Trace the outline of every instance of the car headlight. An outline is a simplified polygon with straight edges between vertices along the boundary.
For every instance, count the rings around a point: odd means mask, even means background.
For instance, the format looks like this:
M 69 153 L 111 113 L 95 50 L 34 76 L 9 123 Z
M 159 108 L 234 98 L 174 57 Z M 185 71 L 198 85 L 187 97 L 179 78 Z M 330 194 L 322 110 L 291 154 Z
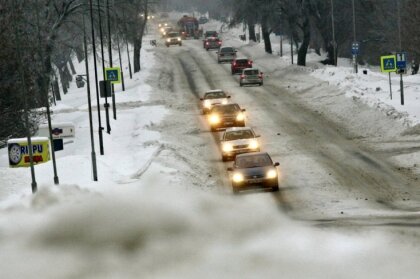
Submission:
M 159 30 L 163 33 L 164 32 L 164 28 L 162 28 Z
M 167 42 L 170 42 L 170 39 L 167 39 Z
M 223 99 L 222 102 L 222 104 L 228 104 L 228 99 Z
M 234 173 L 232 178 L 234 182 L 238 183 L 243 181 L 244 179 L 243 175 L 240 173 Z
M 273 169 L 272 169 L 268 171 L 266 175 L 266 176 L 268 179 L 272 179 L 277 177 L 277 170 Z
M 158 26 L 161 27 L 163 25 L 159 23 Z
M 163 35 L 166 36 L 166 32 L 163 32 Z
M 211 115 L 209 119 L 211 125 L 212 124 L 218 124 L 220 121 L 220 119 L 218 115 L 214 114 L 212 115 Z
M 176 38 L 179 40 L 177 41 L 181 41 L 181 38 L 180 37 Z
M 224 143 L 222 147 L 223 152 L 230 152 L 234 149 L 233 148 L 232 144 L 228 143 Z
M 237 121 L 243 121 L 245 117 L 243 113 L 239 113 L 236 118 Z
M 211 102 L 209 100 L 205 100 L 203 105 L 205 106 L 203 107 L 210 108 L 211 106 Z
M 252 140 L 249 145 L 249 148 L 252 149 L 257 149 L 259 148 L 259 144 L 258 141 L 254 140 Z

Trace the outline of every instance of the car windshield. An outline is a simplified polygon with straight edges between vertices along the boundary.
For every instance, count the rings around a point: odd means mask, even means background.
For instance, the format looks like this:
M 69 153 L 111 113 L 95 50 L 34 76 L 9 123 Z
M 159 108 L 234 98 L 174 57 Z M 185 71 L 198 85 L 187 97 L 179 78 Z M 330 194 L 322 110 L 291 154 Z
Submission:
M 259 70 L 247 70 L 243 73 L 246 75 L 258 75 L 259 74 Z
M 252 131 L 250 130 L 240 130 L 238 131 L 231 131 L 226 133 L 225 136 L 225 140 L 232 140 L 245 139 L 254 138 L 254 135 Z
M 230 105 L 225 105 L 217 106 L 213 108 L 213 112 L 224 113 L 234 113 L 240 111 L 240 109 L 239 105 L 235 104 L 228 104 Z
M 248 62 L 248 60 L 246 59 L 238 59 L 235 61 L 239 64 L 247 64 Z
M 169 32 L 168 37 L 177 37 L 180 35 L 177 33 L 170 33 Z
M 234 52 L 234 49 L 231 47 L 226 47 L 224 48 L 223 48 L 219 51 L 224 52 Z
M 215 31 L 207 31 L 205 35 L 207 36 L 205 37 L 211 37 L 209 36 L 213 37 L 217 36 L 217 32 Z
M 226 98 L 226 94 L 224 92 L 220 91 L 218 92 L 209 92 L 205 94 L 204 99 L 211 99 Z
M 249 168 L 260 167 L 269 166 L 273 164 L 271 159 L 268 154 L 260 154 L 256 155 L 253 155 L 240 157 L 236 157 L 235 164 L 238 168 Z

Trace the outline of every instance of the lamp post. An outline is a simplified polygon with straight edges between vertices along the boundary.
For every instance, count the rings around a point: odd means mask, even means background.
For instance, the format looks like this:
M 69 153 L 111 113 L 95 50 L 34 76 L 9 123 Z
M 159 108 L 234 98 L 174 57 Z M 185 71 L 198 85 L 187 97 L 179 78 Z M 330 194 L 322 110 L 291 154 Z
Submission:
M 14 14 L 15 16 L 13 20 L 14 26 L 15 37 L 15 41 L 17 52 L 17 56 L 19 72 L 20 77 L 22 86 L 21 85 L 22 91 L 22 96 L 24 100 L 24 110 L 26 131 L 28 144 L 29 158 L 31 174 L 32 183 L 31 184 L 32 193 L 36 193 L 37 189 L 37 184 L 35 176 L 34 164 L 33 155 L 33 147 L 31 139 L 31 135 L 29 125 L 28 101 L 28 97 L 26 96 L 27 90 L 25 78 L 24 71 L 22 63 L 21 44 L 20 36 L 16 20 L 16 16 L 19 14 L 16 7 L 16 2 L 14 2 Z
M 337 52 L 336 48 L 335 33 L 334 16 L 334 9 L 333 0 L 331 0 L 331 12 L 332 30 L 333 48 L 333 62 L 334 66 L 337 66 Z
M 402 50 L 401 31 L 401 19 L 400 4 L 400 0 L 397 0 L 398 19 L 398 30 L 399 44 L 399 48 L 400 54 L 402 54 Z M 400 77 L 400 91 L 401 105 L 404 105 L 404 94 L 403 77 L 403 73 L 402 69 L 399 69 Z
M 355 4 L 354 0 L 352 0 L 352 8 L 353 26 L 353 42 L 356 43 L 356 28 L 355 11 Z M 357 53 L 356 53 L 353 55 L 354 59 L 354 70 L 357 75 L 358 72 L 358 68 Z
M 91 104 L 90 80 L 89 75 L 88 56 L 87 47 L 87 43 L 85 21 L 84 14 L 83 16 L 83 31 L 84 43 L 85 65 L 86 72 L 87 92 L 88 99 L 89 121 L 90 128 L 91 148 L 91 153 L 92 167 L 93 179 L 94 181 L 98 181 L 97 170 L 96 157 L 94 140 L 93 127 L 92 113 Z
M 95 77 L 96 93 L 97 101 L 98 121 L 99 126 L 98 129 L 99 134 L 100 152 L 101 155 L 104 155 L 103 136 L 103 129 L 104 129 L 101 124 L 100 102 L 99 90 L 98 85 L 97 62 L 96 61 L 96 49 L 95 40 L 93 15 L 93 7 L 92 0 L 89 0 L 90 8 L 91 29 L 92 36 L 93 54 L 94 61 Z
M 109 62 L 111 68 L 113 65 L 112 55 L 111 36 L 111 26 L 109 9 L 109 0 L 106 0 L 107 15 L 108 35 L 108 44 Z M 116 114 L 115 92 L 114 88 L 114 84 L 112 84 L 111 87 L 112 100 L 113 112 L 113 117 L 115 120 L 117 119 Z M 123 70 L 121 69 L 120 69 L 121 71 Z
M 103 38 L 102 25 L 101 14 L 100 9 L 100 5 L 99 0 L 97 0 L 97 4 L 99 24 L 99 29 L 101 48 L 102 63 L 103 77 L 104 82 L 106 79 L 105 69 L 104 54 Z M 111 131 L 111 128 L 109 118 L 109 105 L 108 101 L 107 94 L 105 94 L 105 104 L 104 104 L 106 116 L 107 132 L 109 135 Z

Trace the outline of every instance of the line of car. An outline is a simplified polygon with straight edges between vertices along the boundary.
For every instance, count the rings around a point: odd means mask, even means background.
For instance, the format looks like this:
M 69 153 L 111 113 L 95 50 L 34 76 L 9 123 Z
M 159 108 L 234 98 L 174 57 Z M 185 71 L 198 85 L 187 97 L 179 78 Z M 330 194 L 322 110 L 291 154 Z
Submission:
M 245 109 L 241 108 L 237 103 L 230 102 L 232 96 L 225 94 L 227 93 L 220 89 L 206 91 L 200 99 L 201 101 L 202 113 L 206 116 L 212 132 L 216 132 L 221 129 L 224 130 L 220 140 L 221 156 L 223 162 L 233 160 L 233 166 L 226 169 L 232 174 L 230 176 L 233 193 L 238 193 L 243 189 L 258 188 L 270 189 L 273 191 L 279 191 L 279 171 L 277 170 L 278 162 L 274 163 L 268 153 L 261 151 L 260 135 L 256 134 L 254 130 L 246 125 Z

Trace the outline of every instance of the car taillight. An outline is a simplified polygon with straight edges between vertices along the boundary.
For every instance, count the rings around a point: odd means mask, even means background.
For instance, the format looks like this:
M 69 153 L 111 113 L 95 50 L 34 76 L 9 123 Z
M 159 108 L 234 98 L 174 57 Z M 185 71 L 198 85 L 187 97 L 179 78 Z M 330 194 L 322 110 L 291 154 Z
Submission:
M 259 78 L 262 78 L 262 74 L 259 74 Z
M 206 42 L 206 45 L 209 45 L 209 42 Z
M 240 79 L 244 79 L 245 77 L 246 76 L 242 74 L 240 77 Z
M 220 41 L 217 43 L 220 45 L 223 43 Z
M 252 61 L 248 61 L 248 65 L 252 65 Z
M 233 66 L 236 66 L 236 62 L 233 62 Z

